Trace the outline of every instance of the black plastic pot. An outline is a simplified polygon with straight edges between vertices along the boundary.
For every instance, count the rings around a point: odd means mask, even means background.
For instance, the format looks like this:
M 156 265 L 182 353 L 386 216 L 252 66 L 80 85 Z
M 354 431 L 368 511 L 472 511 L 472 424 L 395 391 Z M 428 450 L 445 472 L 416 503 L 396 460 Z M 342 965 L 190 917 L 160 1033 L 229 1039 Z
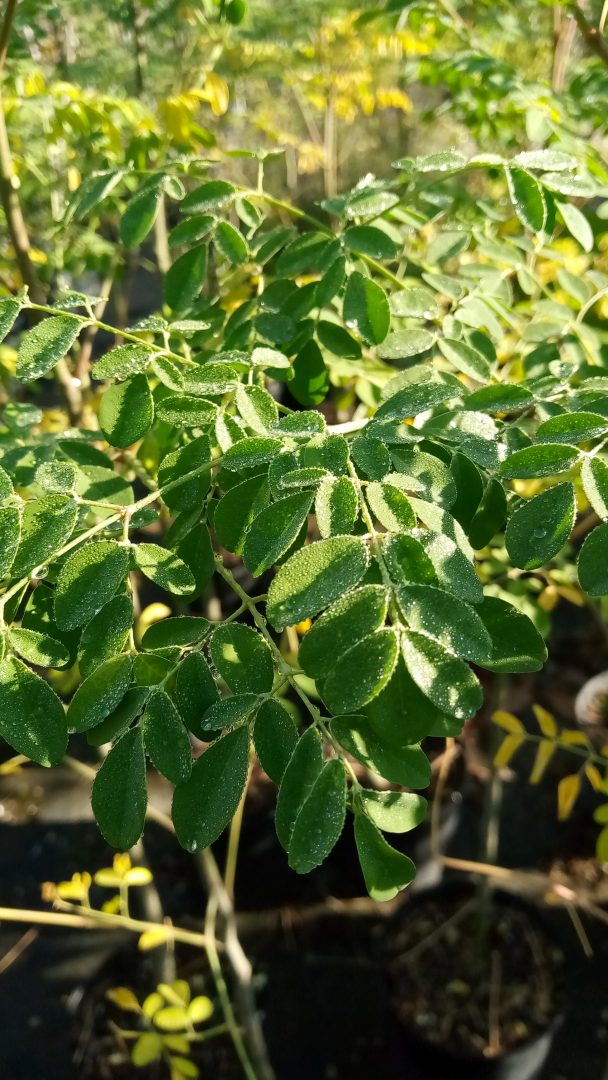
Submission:
M 447 1043 L 443 1044 L 426 1037 L 421 1027 L 405 1022 L 402 1016 L 398 1016 L 402 1037 L 404 1062 L 425 1080 L 439 1080 L 448 1077 L 452 1080 L 533 1080 L 539 1076 L 564 1015 L 564 999 L 561 979 L 557 967 L 555 973 L 556 999 L 559 1003 L 554 1016 L 545 1028 L 502 1053 L 489 1057 L 465 1052 Z M 410 895 L 404 904 L 389 921 L 383 935 L 383 951 L 393 1006 L 399 1014 L 399 1001 L 391 972 L 390 953 L 399 929 L 410 916 L 428 902 L 445 896 L 450 901 L 461 896 L 463 903 L 474 895 L 475 887 L 469 880 L 455 879 Z M 526 918 L 551 946 L 559 948 L 553 935 L 534 906 L 506 892 L 494 890 L 492 903 L 526 912 Z M 442 947 L 439 939 L 438 948 Z

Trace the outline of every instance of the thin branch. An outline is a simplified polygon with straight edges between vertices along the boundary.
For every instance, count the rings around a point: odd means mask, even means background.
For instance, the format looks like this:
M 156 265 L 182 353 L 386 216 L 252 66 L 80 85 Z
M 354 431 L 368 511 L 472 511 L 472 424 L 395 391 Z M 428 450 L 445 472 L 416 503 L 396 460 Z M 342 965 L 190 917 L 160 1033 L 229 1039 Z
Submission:
M 13 21 L 17 5 L 20 0 L 8 0 L 4 18 L 0 30 L 0 74 L 4 68 L 8 50 L 8 43 L 10 36 Z
M 570 5 L 567 9 L 573 16 L 585 41 L 589 47 L 601 60 L 608 68 L 608 47 L 604 41 L 599 29 L 593 26 L 588 20 L 582 8 L 578 2 Z

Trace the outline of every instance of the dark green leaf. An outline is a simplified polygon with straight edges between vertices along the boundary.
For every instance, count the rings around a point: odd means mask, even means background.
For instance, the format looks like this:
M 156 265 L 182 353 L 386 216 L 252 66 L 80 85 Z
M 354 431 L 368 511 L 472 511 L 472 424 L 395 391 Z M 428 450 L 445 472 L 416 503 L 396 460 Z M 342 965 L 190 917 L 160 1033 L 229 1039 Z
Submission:
M 106 390 L 101 400 L 99 412 L 99 421 L 101 429 L 110 445 L 125 448 L 142 438 L 151 426 L 154 418 L 154 406 L 146 375 L 138 374 L 112 386 Z
M 68 708 L 67 719 L 69 730 L 77 732 L 83 732 L 99 723 L 115 709 L 125 694 L 130 684 L 132 663 L 131 658 L 124 653 L 102 663 L 80 684 Z
M 245 564 L 255 578 L 271 567 L 286 553 L 295 541 L 308 516 L 314 496 L 312 491 L 304 491 L 276 501 L 262 510 L 254 518 L 246 535 L 243 550 L 243 557 Z
M 262 703 L 256 714 L 253 732 L 255 748 L 261 766 L 275 784 L 280 784 L 289 761 L 293 753 L 298 740 L 297 729 L 294 721 L 285 708 L 275 699 L 268 699 Z
M 328 675 L 323 685 L 322 696 L 330 712 L 338 714 L 356 711 L 377 696 L 390 679 L 398 658 L 399 646 L 397 633 L 392 628 L 378 631 L 361 640 L 339 658 Z
M 50 687 L 19 660 L 13 657 L 7 657 L 0 664 L 0 734 L 15 751 L 44 766 L 56 765 L 67 749 L 67 726 L 64 710 L 59 700 Z
M 367 890 L 372 899 L 382 902 L 390 900 L 414 880 L 416 871 L 411 859 L 397 851 L 388 844 L 374 823 L 362 814 L 356 814 L 355 819 L 355 836 L 358 854 Z
M 19 578 L 44 565 L 66 542 L 71 535 L 77 521 L 77 506 L 73 499 L 63 495 L 51 494 L 26 504 L 22 515 L 21 536 L 20 542 L 12 567 L 12 576 Z
M 341 716 L 331 720 L 331 731 L 343 748 L 368 769 L 387 780 L 405 787 L 424 788 L 428 786 L 431 774 L 428 760 L 418 745 L 397 746 L 388 744 L 378 737 L 365 716 Z
M 343 829 L 346 812 L 346 776 L 343 762 L 335 758 L 325 764 L 314 783 L 296 818 L 289 843 L 289 866 L 298 873 L 303 874 L 309 872 L 325 860 L 337 842 Z
M 115 541 L 103 540 L 87 544 L 71 555 L 61 569 L 55 591 L 55 614 L 58 626 L 67 630 L 86 624 L 110 601 L 127 575 L 129 563 L 128 551 Z
M 108 753 L 94 781 L 92 793 L 92 808 L 101 832 L 110 845 L 122 850 L 127 850 L 134 846 L 140 838 L 143 831 L 147 806 L 146 767 L 142 733 L 136 728 L 126 732 Z
M 158 771 L 174 784 L 181 784 L 189 778 L 192 766 L 192 751 L 190 741 L 179 715 L 168 694 L 161 690 L 155 690 L 148 701 L 141 725 L 146 753 Z
M 272 687 L 274 671 L 272 657 L 268 644 L 258 631 L 238 623 L 219 625 L 210 639 L 210 652 L 212 660 L 219 673 L 231 690 L 236 694 L 247 692 L 258 694 L 268 693 Z
M 176 596 L 187 595 L 192 591 L 196 583 L 193 575 L 187 565 L 175 554 L 155 544 L 139 544 L 131 549 L 136 567 L 147 577 L 162 588 Z
M 206 848 L 218 838 L 232 818 L 238 807 L 247 778 L 249 755 L 249 730 L 244 726 L 229 732 L 210 746 L 194 764 L 190 779 L 176 788 L 173 800 L 172 815 L 178 839 L 181 845 L 190 852 Z
M 596 528 L 588 535 L 583 544 L 578 557 L 578 575 L 581 586 L 590 596 L 598 597 L 608 595 L 608 524 L 604 523 Z
M 22 337 L 17 359 L 16 370 L 17 378 L 23 381 L 34 380 L 47 374 L 54 365 L 65 356 L 75 341 L 83 325 L 81 320 L 68 315 L 46 318 Z
M 291 625 L 316 614 L 344 593 L 347 589 L 357 585 L 365 573 L 370 558 L 365 544 L 355 537 L 343 536 L 319 541 L 296 552 L 279 570 L 271 584 L 268 596 L 267 613 L 269 620 L 276 629 Z
M 285 769 L 278 796 L 275 819 L 276 832 L 281 845 L 288 851 L 298 814 L 309 795 L 323 767 L 323 746 L 319 735 L 314 727 L 310 727 L 301 736 Z
M 376 282 L 355 270 L 348 279 L 344 299 L 343 313 L 346 324 L 353 329 L 368 345 L 378 344 L 384 340 L 390 328 L 390 311 L 387 297 L 383 290 Z
M 530 570 L 540 567 L 556 556 L 567 541 L 573 528 L 576 510 L 573 485 L 565 483 L 556 486 L 536 496 L 518 508 L 509 520 L 505 535 L 505 540 L 508 553 L 514 565 L 525 570 Z
M 479 682 L 467 664 L 434 640 L 421 633 L 407 630 L 402 635 L 402 649 L 406 665 L 413 680 L 427 697 L 444 713 L 462 720 L 472 717 L 483 705 L 483 695 Z

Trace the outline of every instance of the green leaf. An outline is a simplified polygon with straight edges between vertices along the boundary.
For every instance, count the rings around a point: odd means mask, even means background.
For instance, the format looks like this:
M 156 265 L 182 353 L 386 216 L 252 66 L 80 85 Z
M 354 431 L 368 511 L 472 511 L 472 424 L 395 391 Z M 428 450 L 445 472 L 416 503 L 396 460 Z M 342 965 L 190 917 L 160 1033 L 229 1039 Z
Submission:
M 369 225 L 353 226 L 346 229 L 343 235 L 344 245 L 348 250 L 358 254 L 363 254 L 379 260 L 391 260 L 396 258 L 399 249 L 393 240 L 382 229 Z
M 87 544 L 73 553 L 64 564 L 59 574 L 55 591 L 55 616 L 60 629 L 69 630 L 89 623 L 93 618 L 112 598 L 128 573 L 129 559 L 127 549 L 112 540 L 103 540 Z
M 428 804 L 426 799 L 421 796 L 412 793 L 389 791 L 377 791 L 369 789 L 361 789 L 359 794 L 364 812 L 371 820 L 377 828 L 394 833 L 405 833 L 416 827 L 423 822 L 426 816 Z
M 67 712 L 67 723 L 70 731 L 83 732 L 93 727 L 107 717 L 117 706 L 125 694 L 130 684 L 132 664 L 131 658 L 125 654 L 120 654 L 101 664 L 81 683 L 73 697 Z
M 537 442 L 546 443 L 556 443 L 579 444 L 596 438 L 608 432 L 608 420 L 601 415 L 591 412 L 574 412 L 567 414 L 555 416 L 541 423 L 536 433 Z
M 140 245 L 153 227 L 159 208 L 162 189 L 159 185 L 151 189 L 143 191 L 131 198 L 120 222 L 120 238 L 122 243 L 130 249 Z
M 198 295 L 205 281 L 207 270 L 208 249 L 204 243 L 184 253 L 174 262 L 167 272 L 164 283 L 164 291 L 166 302 L 173 311 L 180 311 L 190 308 Z
M 102 397 L 99 410 L 99 421 L 101 429 L 108 442 L 113 446 L 125 448 L 142 438 L 151 426 L 154 418 L 154 405 L 147 378 L 143 373 L 129 378 L 108 388 Z
M 165 619 L 149 626 L 142 637 L 142 647 L 149 650 L 162 649 L 174 647 L 185 647 L 201 640 L 207 633 L 210 627 L 210 623 L 207 619 L 197 616 L 181 616 Z
M 368 893 L 377 902 L 389 901 L 414 880 L 416 871 L 411 859 L 397 851 L 388 844 L 374 823 L 362 814 L 356 814 L 355 819 L 355 837 L 359 859 Z
M 322 696 L 330 712 L 337 714 L 353 712 L 365 705 L 380 693 L 391 677 L 397 661 L 399 649 L 399 643 L 396 631 L 391 628 L 378 631 L 360 641 L 339 658 L 328 675 L 322 687 Z
M 581 471 L 581 479 L 584 492 L 592 507 L 600 518 L 608 520 L 608 465 L 597 457 L 586 458 L 583 463 Z
M 259 696 L 254 693 L 243 693 L 220 699 L 208 708 L 201 723 L 204 738 L 209 738 L 209 732 L 213 733 L 211 737 L 214 738 L 217 733 L 231 727 L 245 720 L 249 721 L 255 713 L 259 704 Z
M 383 554 L 391 579 L 395 585 L 420 584 L 437 584 L 437 576 L 432 562 L 419 540 L 414 537 L 397 534 L 386 538 L 383 543 Z
M 233 693 L 243 693 L 247 692 L 258 694 L 268 693 L 272 688 L 274 672 L 272 657 L 268 644 L 258 631 L 238 623 L 219 625 L 211 636 L 210 645 L 211 658 L 219 673 Z
M 316 304 L 321 309 L 328 305 L 331 301 L 339 292 L 345 280 L 346 261 L 343 255 L 334 261 L 325 272 L 317 284 L 316 289 Z
M 184 782 L 190 777 L 192 766 L 192 749 L 186 730 L 174 705 L 167 693 L 162 690 L 155 690 L 149 699 L 143 717 L 141 726 L 146 752 L 156 769 L 172 783 L 176 785 Z
M 19 510 L 15 507 L 0 507 L 0 579 L 5 578 L 9 573 L 19 546 L 21 531 L 21 524 Z
M 503 526 L 507 516 L 507 500 L 505 491 L 501 483 L 492 477 L 487 485 L 483 496 L 468 528 L 468 537 L 473 547 L 478 550 L 486 546 Z
M 96 776 L 92 791 L 92 808 L 101 832 L 110 845 L 122 850 L 128 850 L 136 844 L 143 832 L 147 805 L 146 768 L 142 731 L 136 728 L 126 732 L 110 750 Z
M 547 658 L 547 649 L 543 639 L 530 619 L 509 603 L 495 597 L 487 596 L 476 610 L 490 636 L 492 648 L 489 659 L 484 659 L 482 667 L 501 673 L 518 673 L 540 671 Z
M 388 361 L 406 359 L 420 354 L 432 348 L 436 340 L 435 335 L 426 330 L 420 329 L 400 330 L 389 333 L 378 351 L 378 355 L 383 359 Z
M 346 813 L 346 776 L 343 762 L 335 758 L 325 764 L 314 783 L 296 818 L 289 843 L 289 866 L 297 873 L 302 874 L 307 873 L 322 863 L 330 853 L 340 837 L 344 824 Z
M 525 228 L 537 233 L 542 231 L 547 218 L 547 207 L 541 186 L 531 174 L 520 168 L 505 167 L 510 197 L 513 203 L 517 216 Z
M 69 664 L 70 658 L 69 652 L 63 644 L 52 637 L 34 630 L 16 628 L 8 630 L 8 641 L 11 647 L 25 660 L 39 667 L 56 669 L 65 667 Z
M 276 629 L 295 624 L 316 614 L 344 593 L 347 589 L 357 585 L 366 572 L 369 556 L 365 543 L 355 537 L 341 536 L 318 541 L 296 552 L 280 568 L 269 589 L 267 608 L 267 617 Z
M 401 587 L 398 591 L 398 602 L 410 627 L 433 638 L 456 655 L 476 663 L 484 664 L 491 652 L 491 640 L 480 616 L 472 606 L 434 586 L 413 584 Z
M 316 231 L 310 231 L 299 236 L 286 247 L 279 257 L 276 264 L 276 271 L 282 275 L 295 276 L 307 270 L 325 270 L 339 253 L 339 245 L 337 241 L 323 233 Z
M 308 341 L 298 353 L 293 365 L 294 376 L 288 383 L 289 390 L 297 402 L 306 407 L 319 405 L 326 397 L 330 386 L 329 377 L 323 357 L 318 345 L 313 341 Z
M 347 359 L 357 359 L 361 357 L 362 351 L 360 343 L 340 325 L 326 320 L 320 320 L 316 326 L 318 341 L 334 355 Z
M 262 703 L 256 714 L 253 732 L 255 748 L 261 766 L 275 784 L 279 785 L 282 781 L 285 770 L 298 741 L 297 729 L 294 721 L 285 708 L 275 699 L 268 699 Z
M 567 541 L 573 528 L 576 510 L 573 484 L 565 483 L 556 486 L 536 496 L 518 508 L 509 520 L 505 534 L 506 548 L 513 565 L 525 570 L 536 569 L 555 557 Z
M 115 741 L 123 735 L 142 711 L 144 707 L 150 692 L 148 687 L 132 686 L 126 693 L 116 708 L 99 724 L 87 731 L 86 736 L 87 743 L 91 746 L 98 747 Z
M 250 477 L 229 490 L 222 498 L 216 508 L 213 524 L 220 544 L 232 553 L 241 554 L 248 529 L 254 518 L 269 501 L 269 490 L 266 475 Z
M 68 315 L 46 318 L 22 336 L 16 366 L 16 377 L 23 381 L 35 380 L 47 374 L 54 365 L 66 355 L 78 336 L 83 325 L 81 320 Z
M 88 675 L 101 663 L 122 651 L 133 624 L 133 607 L 130 597 L 121 594 L 109 600 L 84 628 L 80 641 L 78 662 L 81 675 Z
M 229 823 L 237 809 L 246 783 L 249 757 L 249 732 L 245 725 L 225 734 L 210 746 L 194 764 L 190 779 L 175 789 L 172 808 L 172 816 L 178 839 L 181 845 L 190 852 L 206 848 L 217 839 Z
M 212 461 L 209 441 L 206 436 L 202 436 L 166 456 L 158 469 L 158 480 L 164 501 L 171 510 L 188 510 L 200 508 L 210 483 L 210 472 L 208 467 Z M 191 473 L 198 473 L 187 480 L 183 479 Z M 166 490 L 168 485 L 172 485 L 170 490 Z
M 449 338 L 439 338 L 438 343 L 439 349 L 457 370 L 478 381 L 485 381 L 491 377 L 491 367 L 486 358 L 469 344 L 460 340 Z
M 19 578 L 42 566 L 64 545 L 71 535 L 76 523 L 78 511 L 74 500 L 64 495 L 52 494 L 26 504 L 22 515 L 20 543 L 12 567 L 12 576 Z
M 571 203 L 557 201 L 557 208 L 561 217 L 569 232 L 581 246 L 585 252 L 589 253 L 593 250 L 594 244 L 594 238 L 593 231 L 590 224 L 585 216 L 580 209 Z
M 207 428 L 213 422 L 217 414 L 217 406 L 203 398 L 198 398 L 191 395 L 172 395 L 156 403 L 155 410 L 157 418 L 178 428 L 191 427 Z
M 554 443 L 549 443 L 526 447 L 513 453 L 499 465 L 499 474 L 506 478 L 526 479 L 531 478 L 551 477 L 557 474 L 569 471 L 579 461 L 579 451 L 571 446 Z
M 366 585 L 351 591 L 339 599 L 320 616 L 302 640 L 298 655 L 299 664 L 311 678 L 319 679 L 329 674 L 338 659 L 344 655 L 351 647 L 371 634 L 384 624 L 387 612 L 388 598 L 386 589 L 379 585 Z
M 446 718 L 421 691 L 410 676 L 401 657 L 398 661 L 393 675 L 386 687 L 362 711 L 367 718 L 374 734 L 381 742 L 398 748 L 407 747 L 430 735 L 460 734 L 460 725 L 456 720 Z M 446 724 L 457 730 L 445 731 Z
M 422 691 L 442 712 L 462 720 L 468 719 L 476 714 L 483 704 L 483 695 L 479 682 L 467 664 L 446 649 L 434 640 L 421 633 L 407 630 L 403 632 L 401 642 L 404 659 L 409 672 L 414 681 Z
M 439 585 L 456 596 L 475 604 L 481 602 L 483 595 L 481 582 L 472 563 L 456 542 L 443 532 L 437 532 L 428 528 L 418 533 L 418 540 L 433 566 Z
M 69 462 L 52 461 L 42 463 L 36 471 L 35 480 L 46 492 L 70 493 L 74 487 L 76 476 L 76 466 Z
M 182 213 L 189 214 L 200 214 L 220 207 L 231 201 L 236 193 L 234 186 L 225 180 L 214 180 L 203 184 L 187 195 L 180 207 Z
M 275 825 L 278 839 L 285 850 L 289 851 L 290 844 L 298 814 L 311 792 L 323 766 L 323 749 L 321 739 L 314 726 L 307 729 L 300 738 L 285 769 L 278 796 L 275 818 Z
M 11 299 L 2 298 L 0 301 L 0 343 L 4 340 L 10 332 L 21 310 L 21 305 L 19 301 Z
M 246 262 L 249 256 L 248 246 L 242 234 L 227 222 L 221 221 L 217 227 L 214 236 L 214 240 L 216 247 L 222 256 L 233 266 L 237 266 Z
M 170 247 L 178 246 L 182 244 L 189 245 L 206 238 L 213 229 L 216 223 L 216 218 L 208 214 L 203 214 L 199 215 L 195 215 L 179 223 L 170 231 L 168 239 Z
M 217 687 L 205 658 L 197 651 L 186 656 L 178 666 L 174 694 L 174 700 L 181 717 L 189 730 L 199 738 L 203 737 L 202 719 L 205 713 L 219 698 Z
M 512 164 L 527 169 L 556 172 L 561 171 L 571 171 L 576 168 L 577 162 L 575 157 L 549 147 L 543 149 L 521 152 L 512 159 Z
M 356 332 L 368 345 L 380 344 L 387 336 L 390 326 L 390 311 L 387 297 L 384 291 L 376 282 L 355 270 L 348 279 L 344 297 L 343 314 L 346 324 Z
M 414 166 L 418 172 L 423 172 L 436 171 L 441 172 L 462 169 L 467 163 L 467 158 L 461 153 L 453 149 L 450 149 L 440 152 L 415 158 Z
M 295 541 L 308 516 L 314 496 L 313 491 L 304 491 L 280 499 L 263 509 L 254 518 L 246 535 L 243 550 L 243 557 L 245 564 L 255 578 L 271 567 L 286 553 Z
M 227 450 L 224 456 L 223 467 L 230 471 L 240 471 L 257 468 L 272 461 L 275 456 L 282 450 L 282 441 L 273 437 L 251 436 L 240 440 Z
M 424 286 L 417 286 L 405 288 L 391 295 L 390 300 L 391 312 L 398 317 L 410 317 L 430 320 L 437 317 L 439 310 L 434 292 Z
M 464 402 L 464 409 L 471 411 L 481 411 L 490 413 L 509 412 L 525 409 L 534 403 L 534 397 L 530 391 L 523 386 L 506 383 L 484 387 L 467 396 Z
M 125 344 L 110 351 L 93 365 L 92 374 L 95 379 L 102 380 L 115 378 L 121 380 L 144 371 L 154 353 L 145 345 Z
M 608 524 L 604 523 L 593 530 L 586 538 L 581 548 L 578 559 L 578 575 L 581 586 L 588 595 L 595 597 L 608 595 Z
M 322 538 L 349 533 L 353 530 L 359 511 L 359 504 L 357 491 L 351 479 L 343 476 L 325 479 L 319 486 L 315 503 L 315 513 L 320 534 Z
M 401 532 L 406 529 L 413 528 L 416 524 L 416 518 L 410 502 L 403 492 L 391 483 L 390 475 L 385 483 L 374 482 L 370 483 L 366 490 L 366 497 L 374 517 L 390 532 Z
M 414 417 L 455 396 L 454 388 L 449 384 L 441 382 L 423 382 L 419 384 L 407 386 L 391 395 L 380 407 L 375 414 L 374 421 L 401 421 L 408 418 Z
M 359 471 L 363 473 L 369 480 L 382 480 L 391 469 L 391 459 L 388 449 L 378 438 L 362 436 L 355 439 L 351 445 L 351 456 Z
M 196 584 L 193 574 L 183 560 L 171 552 L 155 544 L 144 543 L 136 546 L 131 549 L 136 567 L 150 580 L 175 596 L 187 595 L 192 591 Z
M 246 386 L 238 385 L 236 392 L 235 400 L 239 413 L 249 428 L 258 434 L 267 435 L 269 431 L 277 422 L 278 414 L 276 403 L 270 394 L 260 386 Z
M 424 788 L 428 786 L 431 774 L 428 760 L 419 746 L 415 745 L 400 746 L 390 745 L 380 739 L 371 727 L 366 716 L 341 716 L 333 719 L 330 726 L 333 735 L 345 750 L 368 769 L 392 783 L 413 788 Z
M 57 765 L 67 748 L 67 726 L 63 706 L 50 687 L 19 660 L 13 657 L 7 657 L 0 664 L 0 734 L 15 751 L 44 766 Z
M 399 448 L 392 451 L 393 464 L 399 475 L 390 477 L 390 482 L 443 507 L 449 508 L 457 497 L 457 490 L 452 473 L 443 461 L 431 454 L 417 449 Z

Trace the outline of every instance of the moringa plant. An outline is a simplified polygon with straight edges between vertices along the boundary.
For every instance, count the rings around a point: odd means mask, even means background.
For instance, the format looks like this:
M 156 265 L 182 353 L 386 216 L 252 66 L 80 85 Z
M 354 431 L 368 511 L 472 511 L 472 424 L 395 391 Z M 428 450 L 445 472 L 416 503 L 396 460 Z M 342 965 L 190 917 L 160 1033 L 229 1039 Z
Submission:
M 365 883 L 373 898 L 388 900 L 414 879 L 414 864 L 385 839 L 421 823 L 430 775 L 423 739 L 456 735 L 484 703 L 477 668 L 495 673 L 538 671 L 547 655 L 536 625 L 507 598 L 509 577 L 550 580 L 555 560 L 567 547 L 580 510 L 579 584 L 591 598 L 608 594 L 608 380 L 601 324 L 595 318 L 608 292 L 608 277 L 590 262 L 595 208 L 604 204 L 606 173 L 591 153 L 586 166 L 557 146 L 504 159 L 492 154 L 467 159 L 456 151 L 395 162 L 395 180 L 367 177 L 350 192 L 327 200 L 318 219 L 266 193 L 260 157 L 258 186 L 243 189 L 224 179 L 201 179 L 199 164 L 141 175 L 121 220 L 123 245 L 138 247 L 152 228 L 161 200 L 171 200 L 173 261 L 165 277 L 163 310 L 120 332 L 95 318 L 95 297 L 69 292 L 47 306 L 23 292 L 0 303 L 3 335 L 20 334 L 13 377 L 28 390 L 3 408 L 0 450 L 0 562 L 3 659 L 0 664 L 0 733 L 17 752 L 45 766 L 61 761 L 72 733 L 108 749 L 93 785 L 92 806 L 104 838 L 123 851 L 135 845 L 145 825 L 147 760 L 175 786 L 171 816 L 181 845 L 191 852 L 211 846 L 234 817 L 246 786 L 253 751 L 278 790 L 275 829 L 293 870 L 304 874 L 324 862 L 351 817 Z M 40 421 L 45 382 L 61 364 L 63 387 L 84 330 L 120 337 L 91 367 L 91 386 L 81 385 L 82 424 L 57 430 Z M 132 587 L 142 576 L 166 594 L 176 612 L 135 637 Z M 204 617 L 201 599 L 215 575 L 236 595 L 237 609 L 221 621 Z M 109 188 L 93 176 L 77 192 L 69 213 L 89 213 Z M 502 582 L 478 572 L 491 547 L 507 551 Z M 394 791 L 365 786 L 354 761 L 382 777 Z M 295 656 L 293 626 L 303 637 Z

